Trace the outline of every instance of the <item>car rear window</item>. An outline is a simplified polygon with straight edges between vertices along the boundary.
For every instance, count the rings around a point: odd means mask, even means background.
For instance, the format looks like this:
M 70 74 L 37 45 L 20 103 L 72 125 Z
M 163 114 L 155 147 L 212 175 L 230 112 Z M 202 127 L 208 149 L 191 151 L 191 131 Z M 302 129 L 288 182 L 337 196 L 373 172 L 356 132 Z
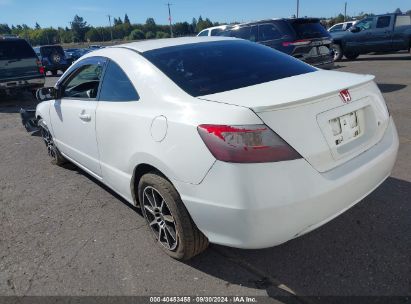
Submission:
M 291 21 L 291 25 L 296 33 L 298 39 L 305 39 L 318 38 L 329 37 L 329 33 L 326 30 L 320 23 L 319 21 L 297 20 L 293 21 Z
M 34 51 L 30 45 L 24 40 L 0 40 L 0 60 L 7 60 L 20 59 L 33 58 L 37 57 Z
M 61 55 L 64 55 L 64 52 L 62 47 L 58 46 L 48 46 L 44 47 L 41 47 L 40 50 L 41 54 L 46 57 L 51 55 L 57 53 Z
M 292 57 L 265 46 L 247 41 L 237 40 L 230 41 L 220 41 L 190 44 L 168 47 L 144 52 L 143 56 L 149 60 L 181 88 L 186 92 L 194 97 L 222 92 L 263 83 L 316 71 L 316 69 Z

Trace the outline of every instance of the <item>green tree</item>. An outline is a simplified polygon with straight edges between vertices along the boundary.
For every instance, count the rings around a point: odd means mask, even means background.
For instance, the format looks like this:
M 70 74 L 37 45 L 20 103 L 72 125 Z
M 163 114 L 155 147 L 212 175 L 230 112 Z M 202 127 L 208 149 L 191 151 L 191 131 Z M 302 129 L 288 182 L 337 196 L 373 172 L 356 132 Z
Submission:
M 170 38 L 170 34 L 166 32 L 164 32 L 160 31 L 156 33 L 156 37 L 157 39 L 166 38 Z
M 144 29 L 146 33 L 149 32 L 153 32 L 154 34 L 157 30 L 157 26 L 154 19 L 152 18 L 148 18 L 146 21 L 145 26 L 144 24 Z
M 124 20 L 124 24 L 129 24 L 130 25 L 131 24 L 129 18 L 127 14 L 125 14 Z
M 131 40 L 140 40 L 145 39 L 145 36 L 143 31 L 139 29 L 135 29 L 130 33 L 129 38 Z
M 152 39 L 156 37 L 154 33 L 150 31 L 148 31 L 145 36 L 146 39 Z
M 36 21 L 35 28 L 37 30 L 41 29 L 41 27 Z
M 77 15 L 76 14 L 72 22 L 71 23 L 71 29 L 73 33 L 73 39 L 74 41 L 83 42 L 85 38 L 85 34 L 88 30 L 89 28 L 86 21 L 81 17 Z
M 11 34 L 11 30 L 9 26 L 7 25 L 9 24 L 0 24 L 0 34 Z

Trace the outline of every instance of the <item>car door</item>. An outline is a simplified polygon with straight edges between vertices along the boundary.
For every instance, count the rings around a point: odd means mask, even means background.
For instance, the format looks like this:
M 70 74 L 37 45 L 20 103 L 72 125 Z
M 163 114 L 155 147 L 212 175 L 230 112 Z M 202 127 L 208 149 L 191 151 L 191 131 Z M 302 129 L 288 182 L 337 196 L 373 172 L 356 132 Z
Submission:
M 96 177 L 101 177 L 101 170 L 99 160 L 99 153 L 97 143 L 95 126 L 96 122 L 96 111 L 99 89 L 104 68 L 106 63 L 106 59 L 101 57 L 91 57 L 83 60 L 76 64 L 65 78 L 58 83 L 59 98 L 55 100 L 50 109 L 50 114 L 53 133 L 57 146 L 63 154 L 81 166 Z
M 376 18 L 376 23 L 371 35 L 369 39 L 369 52 L 381 52 L 390 51 L 392 48 L 392 38 L 393 18 L 389 14 L 385 16 L 381 16 Z
M 354 28 L 351 30 L 351 34 L 346 38 L 346 44 L 347 48 L 350 52 L 359 53 L 364 53 L 371 52 L 370 42 L 374 25 L 374 18 L 370 17 L 362 20 L 356 24 Z

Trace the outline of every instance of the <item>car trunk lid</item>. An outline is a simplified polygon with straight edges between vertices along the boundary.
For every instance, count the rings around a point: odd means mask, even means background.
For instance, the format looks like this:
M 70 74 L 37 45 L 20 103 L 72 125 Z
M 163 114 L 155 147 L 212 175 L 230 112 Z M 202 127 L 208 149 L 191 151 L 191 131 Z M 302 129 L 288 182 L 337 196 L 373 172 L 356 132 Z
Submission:
M 318 172 L 325 172 L 353 158 L 373 146 L 381 139 L 389 121 L 389 117 L 383 97 L 373 81 L 373 76 L 327 71 L 319 71 L 249 87 L 200 97 L 207 100 L 228 103 L 250 108 L 272 129 L 286 141 L 310 163 Z M 341 94 L 343 90 L 348 90 L 351 100 L 347 102 Z

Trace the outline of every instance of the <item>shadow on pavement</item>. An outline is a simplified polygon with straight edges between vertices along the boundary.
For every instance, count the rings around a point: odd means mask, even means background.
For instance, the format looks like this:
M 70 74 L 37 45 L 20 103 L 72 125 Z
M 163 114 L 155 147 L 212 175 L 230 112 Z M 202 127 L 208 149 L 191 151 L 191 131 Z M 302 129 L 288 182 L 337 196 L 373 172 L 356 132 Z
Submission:
M 406 61 L 411 60 L 411 55 L 406 53 L 404 54 L 399 54 L 391 56 L 389 55 L 369 55 L 361 56 L 355 60 L 343 59 L 342 62 L 364 61 Z
M 19 113 L 20 109 L 23 108 L 35 108 L 38 103 L 38 102 L 33 96 L 30 92 L 19 92 L 17 93 L 12 95 L 8 95 L 0 93 L 0 113 Z
M 378 86 L 382 93 L 389 93 L 401 90 L 407 87 L 407 85 L 399 84 L 394 84 L 378 83 Z
M 245 284 L 249 287 L 266 289 L 268 294 L 284 302 L 282 295 L 273 285 L 283 284 L 291 289 L 299 296 L 351 296 L 355 295 L 380 296 L 403 296 L 411 294 L 411 266 L 410 262 L 411 242 L 411 183 L 394 178 L 390 178 L 374 192 L 356 206 L 321 228 L 301 237 L 276 247 L 260 250 L 246 250 L 234 249 L 221 246 L 211 246 L 210 250 L 217 250 L 242 267 L 246 268 L 258 276 L 265 274 L 259 281 L 239 282 L 236 278 L 236 274 L 224 271 L 226 259 L 208 261 L 206 253 L 186 263 L 212 276 L 218 277 L 232 284 Z M 334 297 L 332 303 L 346 303 L 347 298 Z M 389 298 L 387 303 L 402 303 L 400 299 Z

